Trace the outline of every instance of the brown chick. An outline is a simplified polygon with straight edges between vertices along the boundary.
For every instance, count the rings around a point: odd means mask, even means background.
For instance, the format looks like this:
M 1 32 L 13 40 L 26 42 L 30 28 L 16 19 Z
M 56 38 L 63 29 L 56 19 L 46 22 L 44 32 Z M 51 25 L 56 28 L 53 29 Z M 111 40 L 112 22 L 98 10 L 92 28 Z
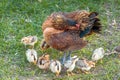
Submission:
M 39 58 L 37 62 L 37 66 L 41 69 L 47 70 L 49 68 L 50 62 L 49 55 L 48 54 L 44 54 L 40 57 Z
M 84 59 L 79 59 L 76 63 L 77 68 L 78 68 L 83 72 L 87 74 L 88 72 L 89 74 L 89 70 L 93 67 L 95 67 L 95 62 Z
M 75 11 L 73 12 L 68 13 L 60 12 L 51 14 L 45 21 L 42 26 L 43 34 L 43 36 L 47 44 L 53 48 L 64 52 L 64 55 L 61 62 L 62 64 L 64 63 L 66 59 L 65 59 L 66 57 L 65 56 L 66 52 L 69 52 L 69 56 L 71 53 L 71 51 L 78 50 L 83 48 L 87 45 L 87 41 L 83 40 L 83 36 L 84 37 L 94 32 L 97 33 L 99 33 L 101 29 L 101 25 L 99 21 L 101 21 L 98 18 L 98 13 L 94 12 L 91 13 L 86 11 Z
M 43 50 L 45 50 L 49 48 L 50 47 L 46 42 L 44 39 L 41 41 L 40 48 Z
M 26 45 L 31 45 L 33 49 L 36 42 L 37 44 L 37 36 L 26 36 L 28 37 L 23 37 L 21 40 L 21 44 L 22 42 L 25 46 L 26 48 Z

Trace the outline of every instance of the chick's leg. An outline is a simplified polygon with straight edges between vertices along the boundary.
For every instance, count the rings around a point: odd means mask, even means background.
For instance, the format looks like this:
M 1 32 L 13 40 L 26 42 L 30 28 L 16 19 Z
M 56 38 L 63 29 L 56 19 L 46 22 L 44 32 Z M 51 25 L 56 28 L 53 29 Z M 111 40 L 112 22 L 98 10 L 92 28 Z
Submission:
M 75 73 L 71 72 L 70 71 L 71 75 L 75 75 Z
M 56 72 L 56 76 L 58 77 L 59 76 L 59 72 Z
M 79 73 L 84 72 L 80 69 L 77 69 L 77 73 Z
M 30 45 L 29 48 L 32 49 L 34 48 L 34 45 Z
M 68 72 L 70 71 L 67 71 L 67 76 L 71 76 L 72 75 Z
M 32 63 L 34 63 L 35 66 L 37 62 L 36 60 Z
M 31 48 L 32 50 L 34 47 L 34 45 L 32 45 Z
M 87 71 L 82 71 L 86 74 L 89 74 L 91 72 Z
M 67 76 L 72 76 L 76 74 L 72 72 L 68 72 L 67 70 Z

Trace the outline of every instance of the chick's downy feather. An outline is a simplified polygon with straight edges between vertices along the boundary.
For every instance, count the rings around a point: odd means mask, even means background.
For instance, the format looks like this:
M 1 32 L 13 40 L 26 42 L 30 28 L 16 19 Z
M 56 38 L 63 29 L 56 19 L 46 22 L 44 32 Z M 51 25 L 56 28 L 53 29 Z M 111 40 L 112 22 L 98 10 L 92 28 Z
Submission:
M 96 61 L 103 58 L 105 53 L 104 49 L 101 47 L 96 49 L 95 49 L 92 56 L 92 60 Z
M 48 69 L 50 64 L 50 62 L 49 55 L 47 54 L 42 54 L 44 55 L 40 56 L 37 62 L 37 66 L 41 69 Z
M 80 59 L 76 62 L 76 66 L 80 69 L 84 71 L 88 71 L 93 67 L 95 67 L 95 63 L 92 61 L 84 60 L 80 60 Z
M 74 70 L 76 62 L 77 62 L 79 58 L 76 56 L 74 56 L 70 59 L 72 60 L 67 60 L 64 65 L 65 69 L 66 68 L 68 72 L 72 72 Z
M 37 43 L 37 36 L 26 36 L 28 37 L 23 37 L 21 40 L 21 42 L 25 45 L 30 45 L 34 46 L 35 43 Z
M 26 52 L 26 56 L 28 61 L 36 64 L 37 60 L 37 52 L 33 49 L 28 49 Z
M 55 72 L 57 77 L 61 71 L 61 67 L 62 69 L 61 64 L 58 60 L 51 60 L 50 65 L 50 69 L 54 74 Z

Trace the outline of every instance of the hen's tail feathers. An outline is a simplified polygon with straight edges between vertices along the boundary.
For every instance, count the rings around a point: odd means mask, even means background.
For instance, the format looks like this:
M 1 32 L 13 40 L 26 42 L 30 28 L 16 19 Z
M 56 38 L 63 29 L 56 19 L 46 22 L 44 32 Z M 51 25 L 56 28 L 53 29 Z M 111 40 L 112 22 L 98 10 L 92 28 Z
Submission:
M 43 39 L 40 45 L 40 48 L 43 50 L 45 50 L 49 48 L 50 46 L 46 43 L 47 42 Z
M 90 19 L 90 23 L 92 27 L 91 28 L 92 31 L 96 33 L 100 33 L 102 26 L 100 22 L 100 19 L 98 17 L 98 13 L 96 12 L 91 12 L 89 16 Z

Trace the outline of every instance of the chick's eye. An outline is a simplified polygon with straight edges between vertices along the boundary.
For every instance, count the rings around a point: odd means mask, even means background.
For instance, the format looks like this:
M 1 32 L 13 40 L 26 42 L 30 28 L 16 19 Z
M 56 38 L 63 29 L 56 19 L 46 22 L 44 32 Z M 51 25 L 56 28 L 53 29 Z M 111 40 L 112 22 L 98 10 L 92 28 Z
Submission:
M 23 39 L 22 39 L 23 42 L 27 40 Z

